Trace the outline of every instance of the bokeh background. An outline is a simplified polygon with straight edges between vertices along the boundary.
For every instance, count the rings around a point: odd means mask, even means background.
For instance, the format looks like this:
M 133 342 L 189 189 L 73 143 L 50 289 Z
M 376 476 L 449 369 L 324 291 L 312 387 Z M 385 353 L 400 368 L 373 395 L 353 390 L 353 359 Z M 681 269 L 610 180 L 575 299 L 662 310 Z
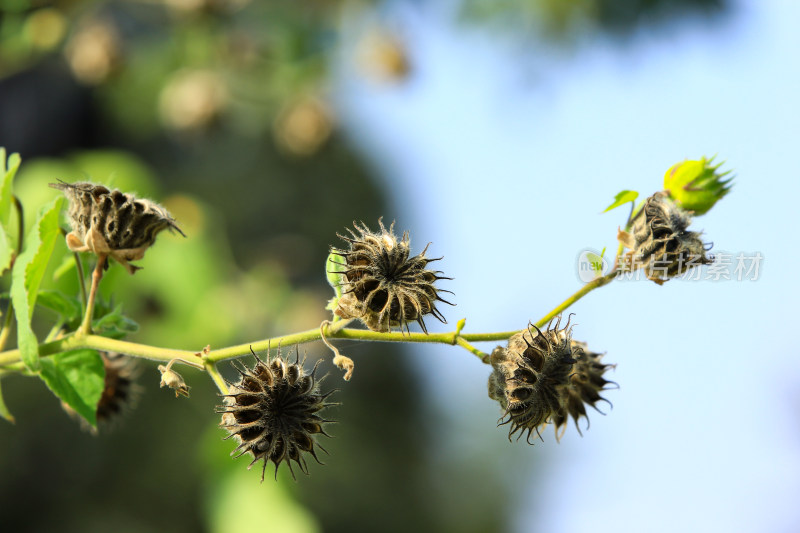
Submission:
M 15 376 L 2 380 L 4 396 L 17 424 L 0 423 L 0 520 L 7 531 L 423 531 L 614 532 L 665 531 L 788 532 L 800 530 L 800 366 L 795 338 L 798 174 L 793 163 L 800 137 L 800 6 L 788 0 L 512 0 L 255 2 L 243 0 L 66 1 L 0 0 L 0 145 L 24 157 L 15 187 L 31 220 L 37 207 L 56 194 L 46 182 L 92 179 L 158 199 L 172 211 L 190 238 L 162 235 L 133 279 L 113 265 L 100 291 L 141 324 L 131 340 L 190 349 L 239 343 L 317 326 L 330 293 L 322 271 L 328 248 L 351 221 L 397 220 L 418 251 L 429 241 L 459 305 L 444 310 L 450 325 L 467 316 L 467 332 L 510 330 L 537 319 L 579 287 L 576 259 L 586 249 L 613 249 L 623 210 L 600 214 L 620 189 L 656 192 L 666 169 L 681 159 L 715 155 L 738 175 L 732 194 L 693 224 L 722 252 L 763 255 L 758 280 L 615 282 L 575 304 L 576 336 L 617 364 L 607 417 L 594 413 L 581 438 L 572 426 L 558 444 L 549 430 L 535 446 L 509 441 L 495 424 L 501 410 L 485 395 L 489 368 L 460 348 L 336 342 L 357 363 L 354 379 L 344 384 L 322 345 L 306 345 L 309 358 L 325 357 L 326 386 L 340 388 L 329 457 L 295 482 L 282 468 L 277 483 L 231 458 L 213 410 L 219 400 L 210 381 L 187 369 L 193 397 L 176 399 L 159 385 L 154 365 L 142 366 L 137 407 L 96 437 L 83 432 L 39 381 Z M 75 274 L 55 263 L 47 287 L 76 294 Z M 48 312 L 39 310 L 39 327 L 47 331 Z

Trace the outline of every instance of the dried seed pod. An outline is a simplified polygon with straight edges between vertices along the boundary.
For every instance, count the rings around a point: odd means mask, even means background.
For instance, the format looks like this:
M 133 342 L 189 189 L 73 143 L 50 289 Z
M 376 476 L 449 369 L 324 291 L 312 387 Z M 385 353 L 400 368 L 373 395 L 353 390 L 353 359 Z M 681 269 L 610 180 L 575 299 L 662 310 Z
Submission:
M 379 218 L 380 233 L 372 233 L 366 225 L 353 223 L 356 231 L 348 229 L 350 236 L 337 235 L 350 244 L 347 250 L 331 248 L 331 254 L 343 259 L 344 263 L 334 263 L 342 267 L 331 273 L 339 276 L 339 287 L 343 294 L 338 300 L 335 312 L 339 317 L 360 319 L 370 330 L 386 332 L 395 327 L 408 330 L 408 324 L 414 321 L 418 322 L 423 331 L 428 332 L 422 316 L 430 314 L 445 324 L 445 318 L 436 307 L 436 301 L 454 305 L 438 296 L 440 292 L 452 292 L 434 287 L 436 280 L 453 278 L 442 276 L 442 272 L 427 269 L 428 263 L 442 259 L 424 257 L 428 246 L 418 255 L 410 257 L 410 239 L 407 231 L 399 241 L 393 231 L 394 223 L 387 230 Z
M 319 434 L 329 436 L 324 429 L 324 425 L 332 421 L 321 417 L 318 412 L 332 404 L 325 401 L 336 390 L 321 394 L 318 384 L 323 380 L 316 378 L 317 364 L 308 375 L 299 361 L 299 354 L 293 364 L 286 363 L 279 354 L 274 359 L 263 361 L 256 356 L 256 363 L 253 369 L 235 367 L 242 377 L 237 384 L 229 383 L 230 389 L 218 411 L 222 415 L 221 426 L 231 434 L 225 439 L 233 437 L 239 445 L 230 455 L 238 453 L 237 458 L 246 453 L 252 454 L 253 459 L 248 468 L 263 460 L 261 482 L 268 462 L 274 462 L 276 480 L 279 464 L 286 462 L 294 479 L 291 461 L 296 462 L 304 473 L 309 474 L 304 454 L 308 453 L 321 465 L 315 450 L 315 446 L 328 453 L 314 438 Z
M 141 387 L 136 383 L 136 379 L 140 373 L 140 366 L 135 358 L 114 352 L 99 352 L 103 361 L 105 373 L 104 388 L 97 405 L 96 420 L 98 427 L 110 427 L 126 412 L 132 409 L 141 392 Z M 72 417 L 80 420 L 82 429 L 97 435 L 97 430 L 91 426 L 70 407 L 65 403 L 61 403 L 64 410 Z
M 645 204 L 633 219 L 630 232 L 620 231 L 618 237 L 619 241 L 630 250 L 624 257 L 620 265 L 623 270 L 632 271 L 640 268 L 644 270 L 648 278 L 660 285 L 696 266 L 713 262 L 713 258 L 705 255 L 711 245 L 704 244 L 700 238 L 700 233 L 687 230 L 691 220 L 690 214 L 676 205 L 665 192 L 658 192 L 646 200 Z
M 534 430 L 539 436 L 539 427 L 549 423 L 554 425 L 557 438 L 561 437 L 560 428 L 565 428 L 570 415 L 577 424 L 580 417 L 586 417 L 585 403 L 594 408 L 597 402 L 604 399 L 599 394 L 610 382 L 603 377 L 604 372 L 611 366 L 600 363 L 601 354 L 587 352 L 585 344 L 572 340 L 570 323 L 560 330 L 560 317 L 543 331 L 532 325 L 509 339 L 507 347 L 497 347 L 491 354 L 492 373 L 489 378 L 489 397 L 498 401 L 505 412 L 500 424 L 510 424 L 509 439 L 519 431 L 518 439 L 527 431 L 528 442 Z
M 63 191 L 70 203 L 68 214 L 72 230 L 67 236 L 67 244 L 70 250 L 77 252 L 89 251 L 99 255 L 104 254 L 111 257 L 121 264 L 132 274 L 140 267 L 129 264 L 130 261 L 142 259 L 146 250 L 154 244 L 157 234 L 166 229 L 173 230 L 185 236 L 173 218 L 165 208 L 147 199 L 140 199 L 117 190 L 109 190 L 106 186 L 85 182 L 69 184 L 64 182 L 50 183 L 50 186 Z

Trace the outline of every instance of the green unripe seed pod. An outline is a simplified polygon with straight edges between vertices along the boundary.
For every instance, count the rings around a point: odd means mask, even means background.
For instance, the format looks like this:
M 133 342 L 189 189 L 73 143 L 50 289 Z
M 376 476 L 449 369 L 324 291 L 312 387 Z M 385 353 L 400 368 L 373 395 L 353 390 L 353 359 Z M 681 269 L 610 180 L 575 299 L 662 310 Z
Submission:
M 702 158 L 701 160 L 687 160 L 672 166 L 666 173 L 664 179 L 664 188 L 668 195 L 685 210 L 691 211 L 696 215 L 702 215 L 709 211 L 715 203 L 727 194 L 731 187 L 732 176 L 725 179 L 731 171 L 717 172 L 722 163 L 712 166 L 713 159 Z

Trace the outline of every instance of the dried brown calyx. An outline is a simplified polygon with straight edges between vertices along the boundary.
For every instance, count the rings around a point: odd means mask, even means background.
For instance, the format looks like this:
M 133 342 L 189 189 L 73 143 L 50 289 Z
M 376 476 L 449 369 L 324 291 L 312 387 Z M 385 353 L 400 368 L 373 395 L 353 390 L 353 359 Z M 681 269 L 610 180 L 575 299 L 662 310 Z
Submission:
M 157 234 L 166 229 L 173 230 L 185 236 L 173 218 L 165 208 L 150 200 L 137 198 L 133 195 L 88 182 L 70 183 L 60 182 L 49 186 L 63 191 L 69 202 L 68 216 L 72 230 L 66 238 L 69 249 L 76 252 L 90 252 L 111 257 L 122 265 L 132 274 L 141 267 L 132 265 L 128 262 L 142 259 L 146 250 L 154 244 Z
M 691 214 L 677 206 L 665 192 L 658 192 L 647 199 L 644 205 L 632 220 L 630 232 L 620 231 L 617 239 L 630 251 L 624 255 L 620 266 L 623 271 L 643 270 L 649 279 L 660 285 L 672 278 L 680 275 L 694 267 L 713 262 L 713 258 L 706 255 L 710 246 L 703 243 L 700 232 L 687 231 L 691 220 Z

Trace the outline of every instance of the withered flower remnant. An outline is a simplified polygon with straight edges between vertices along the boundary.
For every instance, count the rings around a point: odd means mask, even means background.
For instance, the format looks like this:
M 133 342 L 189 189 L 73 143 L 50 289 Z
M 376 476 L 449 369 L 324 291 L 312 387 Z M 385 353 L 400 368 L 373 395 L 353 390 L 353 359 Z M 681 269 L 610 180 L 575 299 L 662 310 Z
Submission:
M 595 408 L 598 401 L 607 401 L 598 394 L 611 382 L 602 377 L 610 366 L 600 362 L 602 355 L 587 350 L 585 344 L 572 340 L 570 323 L 560 330 L 560 318 L 543 331 L 532 325 L 527 329 L 512 336 L 505 347 L 498 346 L 492 353 L 490 359 L 493 370 L 488 383 L 489 397 L 499 402 L 504 411 L 501 424 L 510 424 L 509 439 L 519 431 L 518 438 L 527 432 L 528 443 L 534 431 L 539 436 L 541 427 L 550 423 L 555 427 L 557 439 L 561 435 L 560 431 L 571 415 L 577 427 L 579 418 L 586 417 L 585 405 Z
M 75 252 L 90 252 L 100 255 L 106 255 L 116 260 L 132 274 L 141 267 L 132 265 L 128 262 L 142 259 L 146 250 L 154 244 L 157 235 L 165 229 L 174 230 L 185 236 L 173 218 L 165 208 L 150 200 L 137 198 L 133 195 L 110 189 L 102 185 L 86 182 L 72 183 L 59 182 L 49 184 L 54 188 L 63 191 L 69 202 L 68 216 L 72 230 L 66 237 L 68 248 Z
M 646 200 L 644 205 L 632 219 L 630 232 L 620 231 L 618 235 L 618 241 L 630 251 L 623 256 L 620 266 L 623 271 L 643 269 L 648 278 L 660 285 L 669 279 L 680 275 L 694 267 L 713 262 L 713 258 L 705 255 L 709 248 L 700 238 L 701 233 L 687 230 L 692 216 L 673 202 L 665 192 L 657 192 Z
M 436 280 L 453 279 L 443 276 L 442 272 L 428 269 L 428 263 L 442 259 L 425 257 L 427 247 L 418 255 L 411 257 L 408 231 L 399 240 L 393 231 L 394 223 L 387 229 L 379 219 L 380 232 L 373 234 L 365 224 L 354 224 L 356 232 L 348 228 L 349 236 L 338 235 L 350 245 L 348 249 L 331 248 L 331 254 L 340 258 L 336 272 L 328 272 L 339 277 L 338 286 L 342 293 L 333 312 L 343 318 L 358 318 L 372 331 L 387 332 L 394 327 L 408 330 L 409 322 L 416 321 L 427 334 L 427 328 L 422 318 L 429 313 L 445 324 L 446 320 L 436 307 L 436 301 L 454 305 L 438 296 L 440 292 L 452 292 L 434 287 Z

